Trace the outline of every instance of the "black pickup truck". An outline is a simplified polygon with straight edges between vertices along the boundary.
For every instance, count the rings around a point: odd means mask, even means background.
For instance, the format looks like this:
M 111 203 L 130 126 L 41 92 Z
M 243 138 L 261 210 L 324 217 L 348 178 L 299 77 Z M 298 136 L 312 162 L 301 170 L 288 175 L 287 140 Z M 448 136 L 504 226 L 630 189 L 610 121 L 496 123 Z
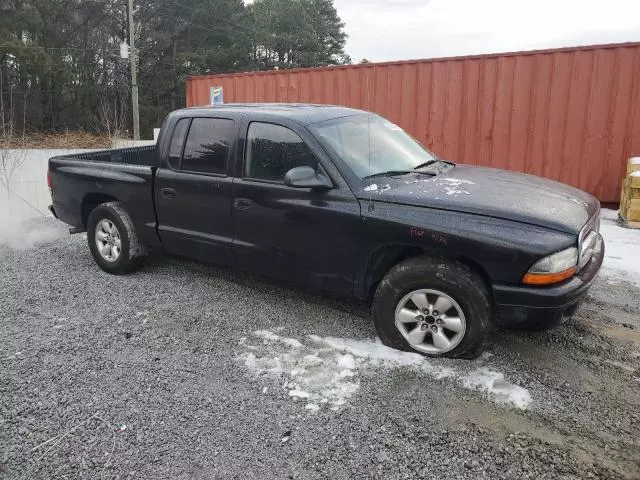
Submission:
M 155 146 L 50 158 L 48 177 L 54 215 L 71 226 L 73 232 L 87 231 L 88 246 L 97 264 L 108 273 L 123 274 L 137 268 L 150 248 L 269 276 L 370 302 L 377 332 L 386 345 L 431 356 L 472 357 L 478 354 L 495 325 L 541 329 L 558 323 L 571 316 L 591 286 L 602 263 L 605 249 L 599 231 L 599 201 L 583 191 L 549 180 L 507 171 L 461 165 L 439 159 L 397 126 L 369 112 L 334 106 L 265 104 L 235 104 L 215 107 L 184 109 L 168 115 Z

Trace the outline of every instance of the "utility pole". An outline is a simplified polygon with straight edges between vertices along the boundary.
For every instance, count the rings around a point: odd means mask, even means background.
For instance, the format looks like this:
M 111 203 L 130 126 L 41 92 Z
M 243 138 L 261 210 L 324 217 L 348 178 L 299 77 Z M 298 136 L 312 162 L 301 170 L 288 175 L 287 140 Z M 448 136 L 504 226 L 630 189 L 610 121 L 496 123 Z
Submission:
M 131 94 L 132 102 L 133 124 L 133 130 L 134 140 L 140 140 L 139 121 L 138 89 L 137 80 L 137 54 L 134 43 L 135 29 L 133 19 L 133 0 L 128 0 L 128 17 L 130 44 L 129 42 L 130 50 L 129 54 L 131 70 Z

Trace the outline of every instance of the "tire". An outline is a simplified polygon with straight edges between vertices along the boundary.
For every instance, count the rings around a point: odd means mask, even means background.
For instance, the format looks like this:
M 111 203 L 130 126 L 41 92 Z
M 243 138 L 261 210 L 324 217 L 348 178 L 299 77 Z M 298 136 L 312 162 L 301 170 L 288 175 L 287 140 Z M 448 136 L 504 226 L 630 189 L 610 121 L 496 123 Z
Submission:
M 422 256 L 407 259 L 392 268 L 378 285 L 373 299 L 372 312 L 375 327 L 383 344 L 396 349 L 420 353 L 426 356 L 475 359 L 481 352 L 493 328 L 490 294 L 486 284 L 480 276 L 466 265 L 443 258 Z M 425 332 L 424 343 L 420 341 L 421 332 Z M 445 312 L 435 311 L 438 304 Z M 413 346 L 406 337 L 414 339 Z
M 120 202 L 109 202 L 99 205 L 90 213 L 87 224 L 87 238 L 90 251 L 95 261 L 101 269 L 109 273 L 119 275 L 129 273 L 140 267 L 146 254 L 146 249 L 140 242 L 130 216 L 122 206 Z M 98 244 L 111 247 L 101 250 Z M 100 241 L 95 241 L 97 236 Z M 107 250 L 112 255 L 106 254 Z

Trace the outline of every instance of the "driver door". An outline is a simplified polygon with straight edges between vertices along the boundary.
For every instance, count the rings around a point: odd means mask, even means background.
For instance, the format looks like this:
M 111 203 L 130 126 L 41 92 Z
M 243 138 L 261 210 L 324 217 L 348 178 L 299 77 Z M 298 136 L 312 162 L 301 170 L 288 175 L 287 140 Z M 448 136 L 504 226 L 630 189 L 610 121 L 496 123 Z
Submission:
M 360 236 L 360 204 L 317 143 L 302 126 L 281 124 L 270 119 L 245 121 L 242 132 L 245 154 L 239 156 L 235 178 L 232 186 L 233 196 L 232 201 L 234 237 L 233 245 L 238 268 L 337 293 L 351 295 Z M 298 166 L 309 166 L 320 170 L 332 179 L 334 186 L 330 191 L 290 187 L 283 184 L 286 171 Z

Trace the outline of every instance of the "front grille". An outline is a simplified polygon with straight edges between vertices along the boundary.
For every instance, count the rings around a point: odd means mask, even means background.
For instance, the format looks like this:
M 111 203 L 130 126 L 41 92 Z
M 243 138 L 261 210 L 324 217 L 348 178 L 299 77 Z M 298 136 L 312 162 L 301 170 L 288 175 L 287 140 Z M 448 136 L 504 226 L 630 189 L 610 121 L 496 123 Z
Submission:
M 580 271 L 589 261 L 591 259 L 598 235 L 600 226 L 600 208 L 598 205 L 598 209 L 585 225 L 581 231 L 579 237 L 579 244 L 578 244 L 580 255 L 578 266 Z

